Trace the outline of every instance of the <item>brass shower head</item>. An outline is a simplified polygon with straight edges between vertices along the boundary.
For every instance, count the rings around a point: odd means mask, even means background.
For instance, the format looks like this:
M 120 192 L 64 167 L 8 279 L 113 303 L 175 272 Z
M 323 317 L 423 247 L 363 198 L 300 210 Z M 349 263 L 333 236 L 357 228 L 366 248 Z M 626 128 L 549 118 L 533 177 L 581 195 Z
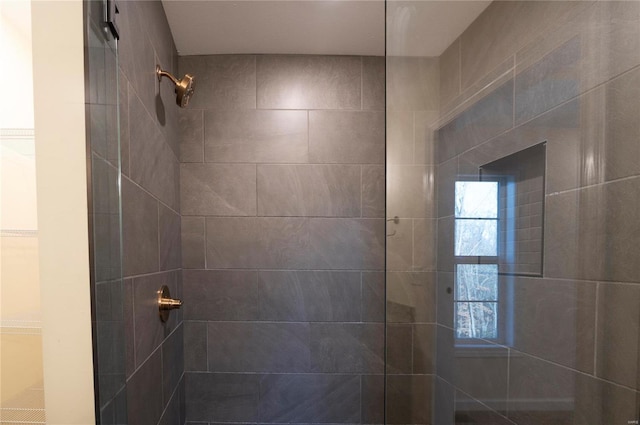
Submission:
M 161 69 L 160 65 L 156 65 L 156 72 L 159 82 L 163 76 L 167 77 L 175 84 L 176 101 L 177 105 L 183 108 L 187 106 L 192 95 L 193 95 L 195 87 L 195 77 L 190 74 L 186 74 L 181 80 L 176 79 L 172 74 Z

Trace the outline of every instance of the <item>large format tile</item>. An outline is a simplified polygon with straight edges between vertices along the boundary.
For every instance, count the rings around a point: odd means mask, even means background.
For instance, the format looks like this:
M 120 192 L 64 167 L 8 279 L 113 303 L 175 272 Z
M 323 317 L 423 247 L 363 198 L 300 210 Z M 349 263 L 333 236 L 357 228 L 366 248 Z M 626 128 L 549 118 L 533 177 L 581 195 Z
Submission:
M 431 422 L 432 392 L 432 375 L 391 375 L 387 377 L 386 396 L 386 423 L 393 424 L 428 424 Z
M 412 324 L 413 336 L 413 344 L 412 350 L 413 366 L 412 373 L 417 374 L 430 374 L 435 372 L 436 358 L 436 325 L 432 324 Z
M 185 371 L 207 371 L 208 367 L 207 360 L 207 322 L 197 322 L 186 320 L 183 322 L 184 332 L 184 367 Z
M 423 272 L 387 272 L 387 322 L 392 323 L 430 323 L 435 322 L 436 316 L 435 308 L 436 296 L 435 274 Z
M 310 327 L 311 337 L 311 371 L 325 373 L 384 373 L 384 346 L 385 338 L 383 324 L 356 324 L 312 323 Z
M 461 90 L 460 83 L 460 74 L 461 70 L 460 59 L 460 55 L 461 43 L 459 37 L 441 54 L 439 63 L 440 67 L 440 77 L 439 92 L 440 106 L 444 111 L 443 107 L 449 103 L 459 95 Z
M 127 383 L 127 397 L 128 423 L 144 425 L 157 425 L 163 411 L 162 362 L 160 350 L 157 350 L 136 372 Z
M 437 110 L 439 105 L 439 63 L 438 58 L 428 57 L 424 58 L 416 57 L 386 57 L 387 75 L 386 82 L 387 108 L 391 110 L 412 110 L 416 111 L 431 110 Z
M 181 267 L 181 217 L 172 210 L 159 203 L 159 243 L 160 265 L 160 270 L 173 270 Z
M 185 374 L 186 405 L 187 421 L 234 422 L 256 422 L 258 418 L 259 375 L 249 374 L 223 374 L 190 372 Z
M 579 82 L 579 75 L 582 70 L 580 66 L 580 40 L 575 38 L 568 41 L 548 54 L 539 62 L 527 69 L 516 75 L 515 84 L 515 123 L 522 123 L 548 110 L 557 105 L 578 95 L 580 91 Z
M 384 112 L 380 111 L 309 111 L 309 156 L 310 162 L 319 163 L 344 163 L 383 164 L 385 159 L 385 125 Z
M 465 31 L 461 36 L 461 80 L 462 90 L 468 88 L 477 80 L 492 70 L 500 63 L 515 53 L 522 47 L 533 40 L 539 34 L 549 33 L 548 29 L 555 26 L 559 26 L 589 6 L 591 2 L 500 2 L 488 7 Z
M 180 180 L 181 212 L 185 215 L 204 215 L 243 216 L 256 214 L 256 166 L 252 164 L 193 164 L 181 164 Z
M 610 82 L 605 86 L 606 102 L 604 110 L 606 116 L 604 148 L 605 156 L 604 164 L 606 180 L 610 180 L 640 174 L 640 147 L 637 142 L 640 138 L 640 69 L 636 69 Z
M 205 269 L 205 217 L 195 217 L 181 216 L 181 234 L 182 256 L 182 267 L 186 269 Z
M 362 109 L 385 110 L 385 57 L 371 57 L 362 57 Z
M 430 166 L 399 165 L 399 166 L 387 166 L 387 179 L 388 183 L 387 200 L 388 216 L 395 216 L 411 218 L 432 218 L 433 212 L 435 193 L 435 169 Z
M 361 298 L 360 272 L 297 271 L 260 271 L 258 275 L 258 285 L 260 304 L 259 318 L 263 320 L 278 321 L 360 321 L 361 313 L 361 305 L 354 303 Z
M 308 372 L 310 368 L 310 330 L 308 324 L 298 323 L 250 323 L 210 322 L 207 329 L 208 353 L 208 363 L 210 372 Z
M 345 56 L 272 55 L 258 56 L 257 63 L 257 107 L 263 109 L 361 109 L 361 90 L 362 78 L 361 59 L 357 57 Z
M 362 305 L 361 309 L 363 322 L 385 322 L 385 272 L 362 272 Z
M 640 220 L 639 211 L 636 207 L 640 201 L 640 178 L 633 178 L 549 196 L 546 201 L 545 228 L 545 274 L 549 276 L 576 279 L 601 280 L 625 282 L 636 282 L 640 272 L 640 265 L 635 258 L 635 248 L 637 244 Z
M 412 374 L 413 365 L 413 345 L 412 324 L 388 324 L 386 328 L 385 350 L 386 360 L 386 365 L 385 370 L 387 374 Z
M 384 410 L 385 400 L 385 384 L 384 375 L 361 375 L 361 423 L 366 424 L 383 424 L 385 414 Z
M 152 118 L 147 112 L 135 93 L 131 91 L 129 95 L 129 121 L 136 124 L 130 126 L 130 178 L 175 210 L 179 210 L 179 163 L 175 154 L 166 142 L 165 138 Z
M 204 119 L 205 131 L 205 162 L 264 162 L 287 163 L 304 163 L 308 162 L 309 149 L 308 144 L 308 115 L 305 111 L 259 110 L 238 111 L 223 110 L 219 111 L 205 111 Z
M 258 300 L 257 277 L 256 272 L 236 270 L 232 271 L 204 270 L 183 270 L 184 304 L 185 319 L 190 320 L 228 321 L 235 320 L 254 320 L 258 318 Z
M 381 165 L 362 165 L 362 217 L 381 218 L 385 217 L 385 190 L 386 186 L 385 173 L 385 168 Z
M 386 163 L 394 165 L 405 164 L 414 164 L 414 111 L 394 110 L 388 110 L 386 113 Z
M 179 383 L 184 371 L 184 327 L 180 325 L 166 340 L 162 346 L 162 358 L 163 370 L 162 374 L 163 386 L 163 396 L 164 404 L 167 404 L 178 387 Z
M 210 55 L 206 56 L 179 56 L 179 66 L 180 76 L 188 72 L 196 77 L 196 91 L 189 104 L 188 109 L 254 109 L 256 105 L 256 57 L 251 55 Z
M 179 158 L 182 163 L 189 162 L 204 162 L 204 112 L 201 110 L 180 109 L 178 115 L 180 154 Z
M 259 418 L 261 423 L 360 423 L 360 377 L 356 375 L 308 374 L 288 374 L 280 375 L 263 375 L 260 380 L 260 395 Z
M 509 385 L 510 396 L 508 418 L 519 424 L 530 425 L 553 425 L 563 423 L 611 424 L 634 420 L 638 413 L 638 404 L 637 393 L 628 389 L 528 356 L 514 354 L 510 362 Z
M 465 347 L 455 347 L 453 363 L 455 386 L 459 389 L 493 409 L 500 412 L 506 412 L 509 371 L 509 350 L 499 346 L 489 346 L 485 344 L 483 348 Z
M 513 127 L 513 81 L 509 80 L 459 114 L 451 121 L 440 129 L 438 135 L 438 163 L 449 159 L 455 154 L 459 154 L 479 144 L 492 138 Z
M 640 357 L 638 353 L 640 349 L 640 317 L 637 313 L 637 307 L 640 302 L 640 287 L 633 285 L 602 283 L 599 285 L 598 300 L 598 316 L 596 359 L 596 375 L 605 379 L 636 389 L 640 389 Z
M 147 358 L 164 340 L 176 327 L 178 323 L 178 317 L 176 313 L 171 314 L 167 322 L 161 322 L 158 312 L 157 292 L 163 284 L 169 287 L 172 296 L 178 297 L 177 278 L 177 272 L 164 272 L 133 279 L 134 315 L 135 349 L 136 366 L 141 365 Z
M 512 284 L 513 302 L 512 307 L 514 312 L 513 323 L 513 346 L 520 351 L 587 372 L 593 372 L 596 305 L 596 284 L 589 282 L 579 282 L 529 278 L 514 278 Z
M 298 268 L 321 269 L 347 269 L 356 270 L 367 269 L 378 270 L 383 268 L 383 219 L 334 219 L 282 218 L 207 218 L 207 266 L 215 268 L 235 268 L 294 269 Z
M 155 111 L 156 84 L 157 80 L 155 73 L 155 56 L 153 46 L 144 28 L 145 17 L 141 9 L 140 2 L 124 2 L 120 7 L 118 19 L 118 26 L 120 30 L 120 41 L 118 45 L 118 52 L 119 62 L 131 86 L 141 99 L 148 111 Z M 136 121 L 131 120 L 134 124 Z
M 359 217 L 361 213 L 361 167 L 352 165 L 259 165 L 257 170 L 258 204 L 258 216 L 290 216 Z
M 159 267 L 158 224 L 158 202 L 144 191 L 126 178 L 122 178 L 122 214 L 123 268 L 125 276 L 129 276 L 157 271 Z

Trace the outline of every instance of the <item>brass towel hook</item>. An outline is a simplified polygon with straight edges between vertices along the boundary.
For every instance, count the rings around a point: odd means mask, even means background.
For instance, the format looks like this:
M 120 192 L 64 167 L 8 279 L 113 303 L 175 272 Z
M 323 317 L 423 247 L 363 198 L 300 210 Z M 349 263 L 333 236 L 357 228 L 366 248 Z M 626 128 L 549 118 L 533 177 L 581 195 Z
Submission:
M 171 298 L 170 292 L 168 286 L 164 285 L 158 291 L 158 303 L 160 319 L 164 322 L 168 321 L 171 310 L 178 309 L 182 306 L 182 301 L 178 299 Z

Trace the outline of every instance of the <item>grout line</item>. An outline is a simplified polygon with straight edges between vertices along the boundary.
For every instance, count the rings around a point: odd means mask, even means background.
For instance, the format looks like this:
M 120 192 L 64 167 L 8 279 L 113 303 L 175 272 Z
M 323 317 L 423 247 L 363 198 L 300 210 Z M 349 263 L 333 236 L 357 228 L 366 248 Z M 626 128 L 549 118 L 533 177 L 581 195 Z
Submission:
M 593 358 L 593 375 L 596 376 L 597 372 L 597 359 L 598 337 L 598 333 L 599 311 L 600 310 L 599 306 L 599 302 L 600 282 L 596 283 L 595 305 L 594 330 L 594 340 L 593 351 L 594 349 Z

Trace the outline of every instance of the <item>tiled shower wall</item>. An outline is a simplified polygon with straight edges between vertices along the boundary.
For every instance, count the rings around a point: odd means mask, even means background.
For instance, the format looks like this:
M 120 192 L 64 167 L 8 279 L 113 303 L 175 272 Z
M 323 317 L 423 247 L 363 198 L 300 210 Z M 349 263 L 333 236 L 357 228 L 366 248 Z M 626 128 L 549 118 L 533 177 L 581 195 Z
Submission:
M 565 423 L 615 424 L 638 420 L 640 325 L 640 265 L 637 247 L 640 240 L 640 126 L 640 2 L 493 2 L 485 11 L 440 58 L 442 127 L 438 133 L 438 306 L 436 407 L 435 423 L 452 424 L 455 410 L 458 421 L 515 424 Z M 513 309 L 510 339 L 481 350 L 454 347 L 453 296 L 446 290 L 453 287 L 453 185 L 457 175 L 477 175 L 479 166 L 545 141 L 547 142 L 543 278 L 517 277 L 500 279 L 501 288 L 512 295 L 502 301 Z
M 173 312 L 168 322 L 163 324 L 158 317 L 157 302 L 157 291 L 163 284 L 168 285 L 173 296 L 182 296 L 181 270 L 178 119 L 173 86 L 166 78 L 160 85 L 155 75 L 156 64 L 173 73 L 177 73 L 177 54 L 161 2 L 157 1 L 118 1 L 120 12 L 117 18 L 120 34 L 118 48 L 119 60 L 120 132 L 122 168 L 123 273 L 125 278 L 125 325 L 127 348 L 127 399 L 129 424 L 164 424 L 180 425 L 184 423 L 183 348 L 182 311 Z
M 180 73 L 191 72 L 198 77 L 196 93 L 187 109 L 180 111 L 181 194 L 187 421 L 191 423 L 382 423 L 384 379 L 384 196 L 385 179 L 384 58 L 372 57 L 224 55 L 179 57 Z

